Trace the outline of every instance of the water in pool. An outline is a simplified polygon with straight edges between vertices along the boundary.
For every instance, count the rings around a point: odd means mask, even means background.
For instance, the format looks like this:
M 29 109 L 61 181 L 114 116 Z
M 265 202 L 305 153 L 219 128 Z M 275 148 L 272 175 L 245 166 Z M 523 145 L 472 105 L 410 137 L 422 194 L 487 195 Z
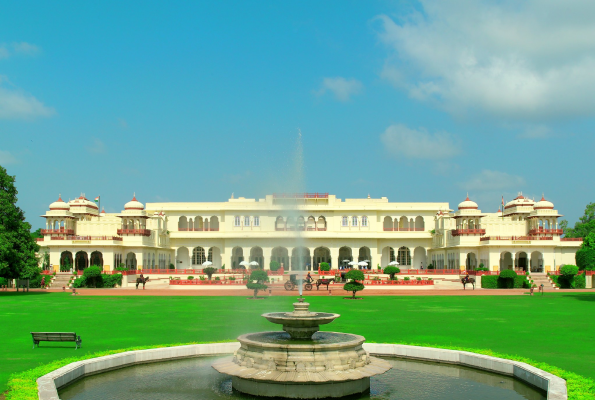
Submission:
M 232 389 L 230 378 L 215 371 L 210 365 L 221 357 L 201 357 L 196 358 L 149 364 L 137 365 L 84 378 L 60 390 L 59 395 L 62 400 L 200 400 L 239 400 L 258 399 L 253 396 L 244 395 Z M 526 399 L 537 400 L 546 399 L 545 393 L 513 378 L 457 366 L 387 358 L 393 368 L 386 373 L 372 378 L 370 392 L 361 395 L 351 396 L 349 400 L 371 399 L 380 400 L 404 399 L 427 400 L 459 400 L 470 399 L 499 400 Z

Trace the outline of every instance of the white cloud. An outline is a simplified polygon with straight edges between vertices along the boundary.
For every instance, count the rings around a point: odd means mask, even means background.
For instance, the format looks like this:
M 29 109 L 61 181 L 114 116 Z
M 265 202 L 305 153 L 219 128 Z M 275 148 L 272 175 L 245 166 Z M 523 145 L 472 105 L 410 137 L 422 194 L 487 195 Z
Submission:
M 0 150 L 0 165 L 6 165 L 10 164 L 15 163 L 17 162 L 16 158 L 8 151 L 4 151 Z
M 39 51 L 40 50 L 38 46 L 25 42 L 21 42 L 19 43 L 13 43 L 12 46 L 16 54 L 17 53 L 27 55 L 36 55 Z
M 10 55 L 10 54 L 8 50 L 4 45 L 0 45 L 0 59 L 8 58 Z
M 94 139 L 93 143 L 91 146 L 87 146 L 86 148 L 88 152 L 98 154 L 104 154 L 106 151 L 106 147 L 104 143 L 100 140 L 98 139 Z
M 55 113 L 54 109 L 46 106 L 33 96 L 16 89 L 9 89 L 0 87 L 0 119 L 26 119 L 38 117 L 47 117 L 52 115 Z M 0 85 L 2 82 L 2 77 L 0 77 Z
M 445 132 L 439 132 L 432 134 L 428 133 L 425 129 L 421 128 L 417 130 L 409 128 L 402 124 L 390 125 L 381 136 L 381 140 L 389 152 L 394 155 L 400 157 L 424 159 L 442 159 L 452 157 L 456 155 L 460 152 L 457 140 L 451 135 Z
M 553 134 L 552 130 L 548 126 L 544 125 L 528 125 L 519 135 L 519 137 L 529 139 L 538 139 L 551 137 Z
M 402 19 L 394 20 L 384 15 L 378 17 L 382 25 L 379 36 L 394 52 L 389 56 L 380 76 L 401 88 L 405 88 L 414 99 L 434 102 L 453 114 L 462 115 L 480 112 L 503 118 L 532 120 L 544 117 L 549 118 L 595 114 L 595 23 L 595 2 L 588 0 L 529 0 L 522 2 L 511 0 L 498 2 L 459 0 L 454 1 L 422 0 L 423 13 L 413 13 Z
M 503 191 L 511 189 L 518 189 L 525 185 L 525 180 L 522 176 L 511 175 L 505 172 L 489 170 L 483 170 L 479 173 L 474 175 L 466 182 L 460 184 L 461 188 L 467 191 L 477 191 L 481 192 L 490 191 Z
M 332 92 L 337 100 L 344 102 L 348 101 L 352 95 L 359 93 L 362 90 L 363 86 L 361 82 L 355 79 L 346 79 L 342 77 L 338 77 L 334 78 L 324 78 L 322 84 L 321 88 L 315 93 L 319 96 L 322 96 L 328 91 Z

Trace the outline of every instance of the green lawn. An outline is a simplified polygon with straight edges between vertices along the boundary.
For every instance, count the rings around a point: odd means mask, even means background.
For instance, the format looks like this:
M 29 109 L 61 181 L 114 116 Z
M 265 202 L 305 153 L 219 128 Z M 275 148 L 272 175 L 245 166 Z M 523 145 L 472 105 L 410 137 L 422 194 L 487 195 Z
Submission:
M 72 296 L 67 293 L 0 293 L 0 336 L 2 340 L 0 351 L 0 392 L 5 391 L 9 373 L 25 370 L 56 359 L 104 350 L 155 344 L 230 340 L 243 333 L 261 330 L 276 330 L 280 329 L 259 316 L 264 312 L 290 310 L 293 297 L 274 297 L 259 301 L 250 301 L 243 297 L 162 297 L 126 296 L 98 297 Z M 336 312 L 343 316 L 324 329 L 363 334 L 371 342 L 420 343 L 488 349 L 502 353 L 520 355 L 590 377 L 595 379 L 595 293 L 548 294 L 542 296 L 443 296 L 366 297 L 359 301 L 343 300 L 341 296 L 309 298 L 312 310 Z M 42 343 L 40 348 L 32 349 L 30 331 L 75 331 L 83 337 L 83 348 L 75 351 L 73 343 Z

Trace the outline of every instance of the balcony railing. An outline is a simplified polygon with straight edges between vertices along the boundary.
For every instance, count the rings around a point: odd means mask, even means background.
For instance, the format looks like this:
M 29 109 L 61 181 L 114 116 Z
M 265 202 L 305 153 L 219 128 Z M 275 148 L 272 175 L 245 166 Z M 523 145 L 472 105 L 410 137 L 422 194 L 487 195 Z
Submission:
M 107 240 L 122 241 L 123 239 L 122 237 L 114 236 L 85 236 L 69 235 L 67 236 L 63 236 L 51 237 L 51 240 Z
M 68 234 L 73 235 L 75 230 L 71 229 L 59 228 L 61 229 L 42 229 L 40 230 L 41 234 Z
M 383 230 L 386 231 L 425 231 L 425 228 L 400 228 L 384 227 Z
M 560 235 L 563 234 L 563 230 L 561 229 L 543 229 L 540 228 L 536 229 L 531 229 L 529 232 L 530 235 L 535 235 L 552 234 L 556 234 Z
M 196 232 L 205 231 L 203 232 L 212 231 L 219 231 L 219 228 L 178 228 L 178 231 L 184 231 L 182 232 L 193 231 L 198 231 Z
M 306 231 L 304 230 L 311 231 L 325 231 L 328 229 L 326 228 L 319 228 L 309 227 L 306 229 L 303 227 L 280 227 L 278 226 L 274 228 L 277 231 Z
M 564 241 L 583 241 L 583 238 L 562 238 L 559 240 Z
M 485 235 L 486 232 L 485 229 L 479 228 L 476 229 L 453 229 L 452 232 L 452 236 L 475 235 Z
M 135 235 L 144 236 L 150 236 L 151 234 L 151 230 L 145 229 L 118 229 L 117 232 L 118 235 L 132 235 L 137 236 Z
M 553 237 L 529 236 L 487 236 L 489 237 L 484 237 L 480 238 L 480 241 L 497 240 L 521 240 L 525 241 L 532 240 L 553 240 Z

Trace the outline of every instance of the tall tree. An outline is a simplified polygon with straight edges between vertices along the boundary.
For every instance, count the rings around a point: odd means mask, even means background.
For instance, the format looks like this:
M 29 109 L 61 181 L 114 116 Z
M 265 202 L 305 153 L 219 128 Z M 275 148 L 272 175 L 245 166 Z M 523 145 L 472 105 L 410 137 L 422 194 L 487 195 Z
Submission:
M 30 233 L 31 225 L 25 221 L 25 217 L 23 211 L 16 205 L 17 199 L 17 191 L 15 185 L 15 177 L 8 175 L 6 169 L 0 166 L 0 277 L 14 279 L 24 274 L 29 275 L 29 271 L 38 269 L 38 263 L 35 254 L 39 247 Z
M 589 203 L 586 207 L 584 215 L 575 224 L 574 228 L 568 228 L 568 223 L 565 219 L 560 222 L 560 226 L 564 231 L 564 236 L 568 238 L 586 238 L 591 232 L 595 232 L 595 203 Z

